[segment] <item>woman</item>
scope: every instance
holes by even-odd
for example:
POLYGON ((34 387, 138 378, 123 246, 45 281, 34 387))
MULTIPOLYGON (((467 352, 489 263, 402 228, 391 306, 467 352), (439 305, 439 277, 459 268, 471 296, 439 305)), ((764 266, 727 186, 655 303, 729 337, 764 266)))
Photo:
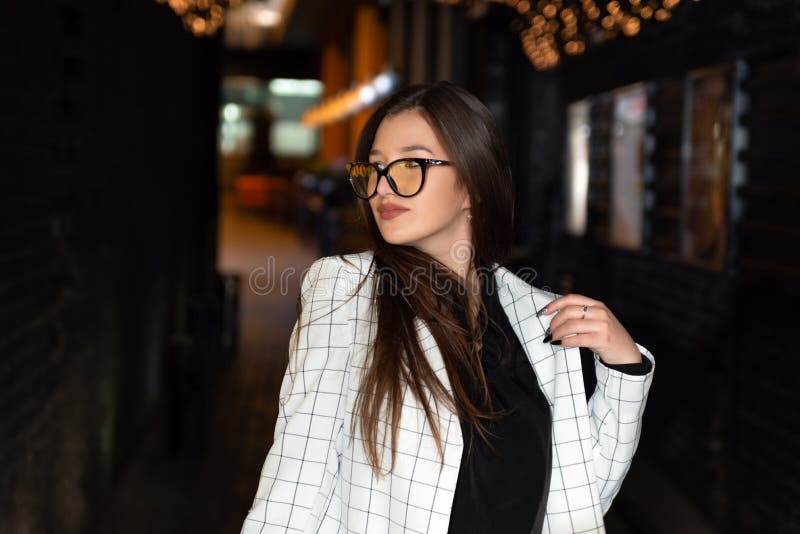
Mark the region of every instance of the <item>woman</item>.
POLYGON ((360 134, 354 162, 346 166, 372 242, 371 250, 317 259, 302 282, 299 316, 290 340, 290 359, 282 385, 274 441, 265 460, 256 497, 243 525, 242 533, 290 532, 321 533, 604 532, 603 519, 629 467, 639 439, 641 419, 654 368, 653 354, 634 341, 603 302, 578 294, 556 295, 537 289, 501 265, 511 245, 513 210, 511 179, 505 148, 489 111, 470 93, 447 82, 406 87, 376 109, 360 134), (580 346, 592 351, 597 385, 592 393, 584 390, 580 346))

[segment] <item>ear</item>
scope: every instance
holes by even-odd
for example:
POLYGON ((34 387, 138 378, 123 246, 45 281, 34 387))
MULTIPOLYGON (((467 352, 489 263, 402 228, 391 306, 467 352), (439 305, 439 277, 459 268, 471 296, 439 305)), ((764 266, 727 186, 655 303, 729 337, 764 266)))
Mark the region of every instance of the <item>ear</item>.
POLYGON ((471 207, 471 202, 470 195, 465 190, 463 197, 462 205, 462 209, 470 209, 471 207))

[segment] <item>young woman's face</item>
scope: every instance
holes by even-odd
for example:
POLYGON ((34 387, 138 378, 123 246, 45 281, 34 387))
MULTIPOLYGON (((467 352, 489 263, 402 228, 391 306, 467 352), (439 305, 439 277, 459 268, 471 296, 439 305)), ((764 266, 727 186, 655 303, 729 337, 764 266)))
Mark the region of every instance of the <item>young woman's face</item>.
MULTIPOLYGON (((452 248, 456 243, 470 242, 470 225, 466 217, 470 203, 466 190, 457 182, 457 171, 453 165, 431 165, 427 167, 423 188, 414 197, 401 197, 393 191, 384 176, 379 180, 377 192, 369 201, 375 219, 384 240, 392 244, 414 246, 449 264, 446 257, 453 254, 452 248), (408 210, 386 218, 379 212, 379 207, 390 203, 408 210)), ((438 139, 434 131, 422 115, 415 111, 409 111, 384 118, 378 128, 373 143, 369 158, 370 162, 382 164, 383 168, 393 161, 402 158, 430 158, 450 161, 450 156, 438 139)))

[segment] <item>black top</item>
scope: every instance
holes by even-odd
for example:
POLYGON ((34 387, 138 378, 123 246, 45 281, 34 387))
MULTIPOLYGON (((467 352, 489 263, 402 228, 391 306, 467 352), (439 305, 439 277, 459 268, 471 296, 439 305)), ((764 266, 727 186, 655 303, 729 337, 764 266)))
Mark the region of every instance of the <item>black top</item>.
MULTIPOLYGON (((505 534, 527 534, 542 531, 551 471, 551 413, 546 398, 539 387, 535 372, 499 301, 495 277, 482 275, 482 297, 489 316, 489 324, 482 340, 482 364, 495 410, 510 409, 510 414, 486 424, 494 436, 489 437, 496 450, 495 455, 462 419, 461 425, 464 444, 460 468, 451 511, 449 530, 450 534, 480 534, 501 532, 505 534), (473 445, 472 455, 468 455, 470 437, 473 445)), ((643 356, 641 364, 607 365, 628 374, 647 374, 651 362, 643 356)), ((465 386, 472 400, 481 407, 481 398, 475 386, 467 380, 465 386)), ((457 318, 466 326, 466 316, 460 304, 454 303, 453 309, 457 318)), ((590 369, 594 371, 593 356, 590 369)), ((580 348, 591 355, 591 350, 580 348)), ((587 400, 593 388, 587 391, 587 400)))
MULTIPOLYGON (((482 340, 482 363, 495 410, 511 410, 510 414, 487 424, 494 436, 489 436, 498 454, 494 454, 463 419, 460 424, 465 443, 450 518, 449 532, 461 534, 480 533, 526 534, 541 531, 551 468, 550 453, 551 414, 547 401, 538 385, 534 370, 499 301, 493 276, 481 276, 484 302, 489 316, 489 324, 482 340), (468 455, 470 436, 473 444, 472 455, 468 455)), ((470 397, 480 406, 479 392, 473 385, 467 384, 470 397)), ((466 325, 466 319, 462 306, 456 304, 455 313, 466 325)))

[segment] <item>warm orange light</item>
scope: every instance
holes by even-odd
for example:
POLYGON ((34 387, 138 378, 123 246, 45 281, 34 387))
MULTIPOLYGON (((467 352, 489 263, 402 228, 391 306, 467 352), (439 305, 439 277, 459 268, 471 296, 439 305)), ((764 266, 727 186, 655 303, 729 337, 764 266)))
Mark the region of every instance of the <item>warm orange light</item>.
MULTIPOLYGON (((531 25, 519 33, 524 51, 536 68, 551 68, 558 64, 562 53, 572 56, 586 52, 588 38, 612 39, 620 34, 635 36, 641 32, 642 21, 654 18, 663 22, 671 19, 673 10, 681 0, 604 0, 601 4, 599 0, 478 0, 434 0, 440 3, 455 3, 470 4, 474 2, 492 2, 507 5, 528 18, 531 25)), ((197 2, 201 0, 158 0, 178 3, 183 2, 197 2)), ((519 30, 519 20, 513 29, 519 30)), ((222 0, 206 0, 212 2, 222 0)))
POLYGON ((206 27, 206 23, 204 19, 200 17, 198 17, 193 20, 192 25, 192 30, 196 33, 203 33, 206 27))
POLYGON ((196 36, 213 36, 224 22, 226 8, 241 5, 244 0, 154 0, 158 3, 166 4, 181 18, 185 28, 196 36))
POLYGON ((574 41, 570 41, 566 43, 564 48, 566 53, 570 55, 576 55, 577 53, 577 43, 574 41))
POLYGON ((623 26, 623 32, 628 36, 633 36, 637 34, 640 30, 640 22, 638 18, 634 17, 630 17, 623 26))

